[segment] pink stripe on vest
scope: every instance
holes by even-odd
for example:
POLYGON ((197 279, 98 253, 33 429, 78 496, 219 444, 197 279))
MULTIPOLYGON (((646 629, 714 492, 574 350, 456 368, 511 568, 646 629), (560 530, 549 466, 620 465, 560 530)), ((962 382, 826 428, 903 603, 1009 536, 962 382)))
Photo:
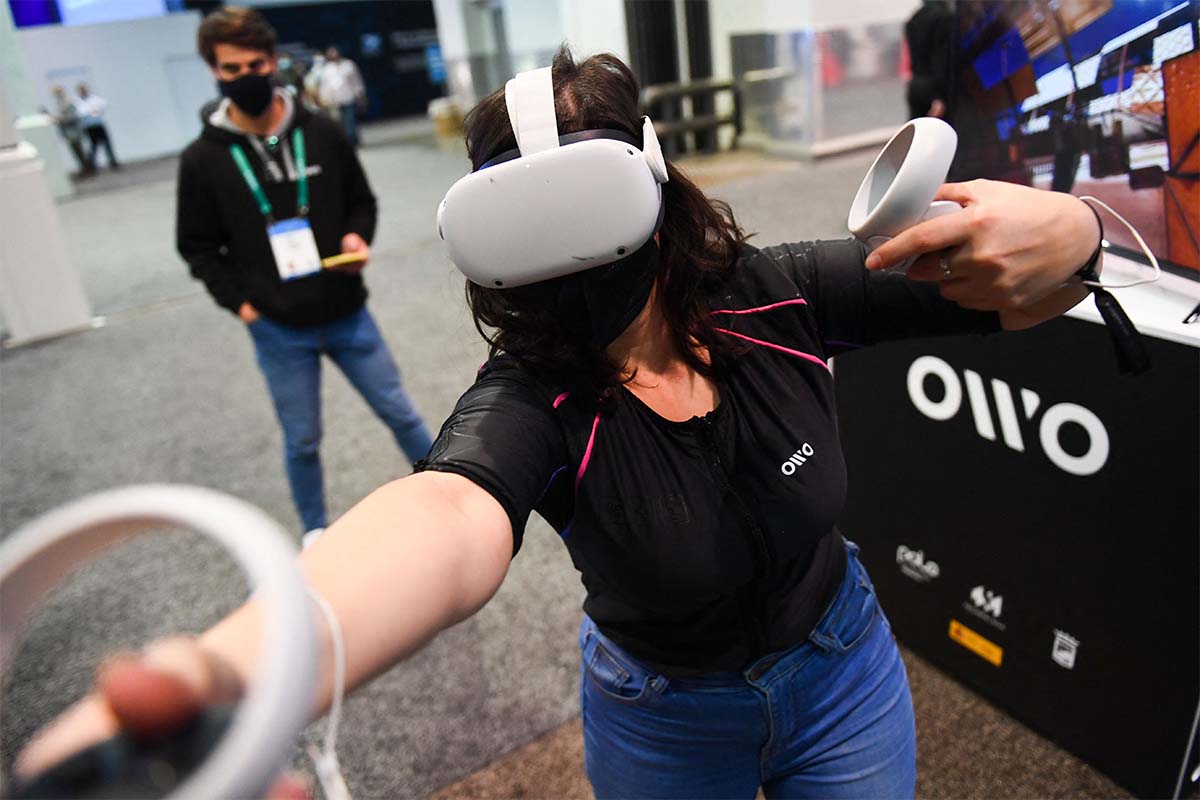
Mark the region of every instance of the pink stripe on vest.
POLYGON ((807 301, 801 298, 794 299, 778 302, 765 306, 747 309, 736 310, 732 309, 722 309, 710 311, 713 314, 728 314, 737 315, 757 313, 791 305, 807 305, 807 301))
POLYGON ((601 413, 597 412, 593 424, 591 432, 585 452, 578 471, 575 483, 575 490, 576 492, 589 464, 592 453, 601 413))
POLYGON ((769 342, 752 338, 726 329, 716 328, 717 332, 733 336, 750 342, 754 344, 762 346, 804 359, 820 365, 828 371, 829 367, 827 363, 816 356, 769 342))

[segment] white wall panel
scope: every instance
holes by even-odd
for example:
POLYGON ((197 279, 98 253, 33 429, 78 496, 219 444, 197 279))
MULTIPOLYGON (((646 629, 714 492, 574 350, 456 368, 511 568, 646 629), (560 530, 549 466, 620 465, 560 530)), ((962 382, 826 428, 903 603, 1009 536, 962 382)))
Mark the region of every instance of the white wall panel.
POLYGON ((195 52, 195 34, 201 16, 194 11, 151 18, 85 26, 44 26, 18 30, 17 37, 25 53, 29 80, 40 104, 53 109, 51 86, 61 84, 72 91, 81 78, 88 83, 93 92, 109 101, 106 120, 116 153, 121 160, 133 160, 175 153, 188 143, 195 130, 197 87, 206 81, 212 86, 211 97, 217 97, 216 87, 203 61, 195 52), (187 98, 176 97, 181 87, 187 87, 187 98))

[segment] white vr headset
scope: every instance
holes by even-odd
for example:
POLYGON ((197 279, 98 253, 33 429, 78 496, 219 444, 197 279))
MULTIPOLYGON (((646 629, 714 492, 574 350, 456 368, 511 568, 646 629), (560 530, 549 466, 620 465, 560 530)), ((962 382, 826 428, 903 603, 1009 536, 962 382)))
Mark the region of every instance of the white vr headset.
POLYGON ((438 209, 437 227, 455 265, 472 283, 491 288, 513 288, 611 263, 638 249, 654 234, 661 220, 662 184, 668 181, 666 165, 651 119, 643 117, 641 148, 634 138, 617 130, 588 130, 559 137, 550 67, 520 73, 506 84, 505 99, 519 149, 504 152, 452 185, 438 209))

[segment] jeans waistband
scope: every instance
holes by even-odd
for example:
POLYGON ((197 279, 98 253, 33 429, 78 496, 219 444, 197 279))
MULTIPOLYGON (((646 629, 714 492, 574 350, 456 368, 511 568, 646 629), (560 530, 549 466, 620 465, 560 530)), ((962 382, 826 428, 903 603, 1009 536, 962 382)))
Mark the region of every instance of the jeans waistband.
MULTIPOLYGON (((788 649, 764 655, 742 670, 732 670, 685 676, 669 676, 670 684, 679 688, 700 691, 728 688, 745 688, 748 681, 756 681, 769 671, 816 647, 811 635, 788 649)), ((838 614, 842 605, 848 602, 865 572, 857 558, 859 546, 845 539, 847 554, 845 572, 837 593, 826 608, 814 628, 814 633, 828 626, 838 614)), ((657 674, 655 670, 644 664, 602 634, 591 619, 584 616, 585 636, 595 636, 610 655, 620 660, 629 673, 650 676, 657 674)))

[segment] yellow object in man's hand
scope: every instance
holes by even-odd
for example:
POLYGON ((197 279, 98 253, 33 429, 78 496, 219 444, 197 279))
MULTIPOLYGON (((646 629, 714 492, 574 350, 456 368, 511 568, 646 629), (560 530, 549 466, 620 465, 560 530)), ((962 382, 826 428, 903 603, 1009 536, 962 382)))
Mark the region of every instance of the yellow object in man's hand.
POLYGON ((345 252, 322 259, 321 264, 323 268, 336 268, 345 265, 366 261, 369 257, 369 253, 361 251, 353 251, 351 252, 345 252))

